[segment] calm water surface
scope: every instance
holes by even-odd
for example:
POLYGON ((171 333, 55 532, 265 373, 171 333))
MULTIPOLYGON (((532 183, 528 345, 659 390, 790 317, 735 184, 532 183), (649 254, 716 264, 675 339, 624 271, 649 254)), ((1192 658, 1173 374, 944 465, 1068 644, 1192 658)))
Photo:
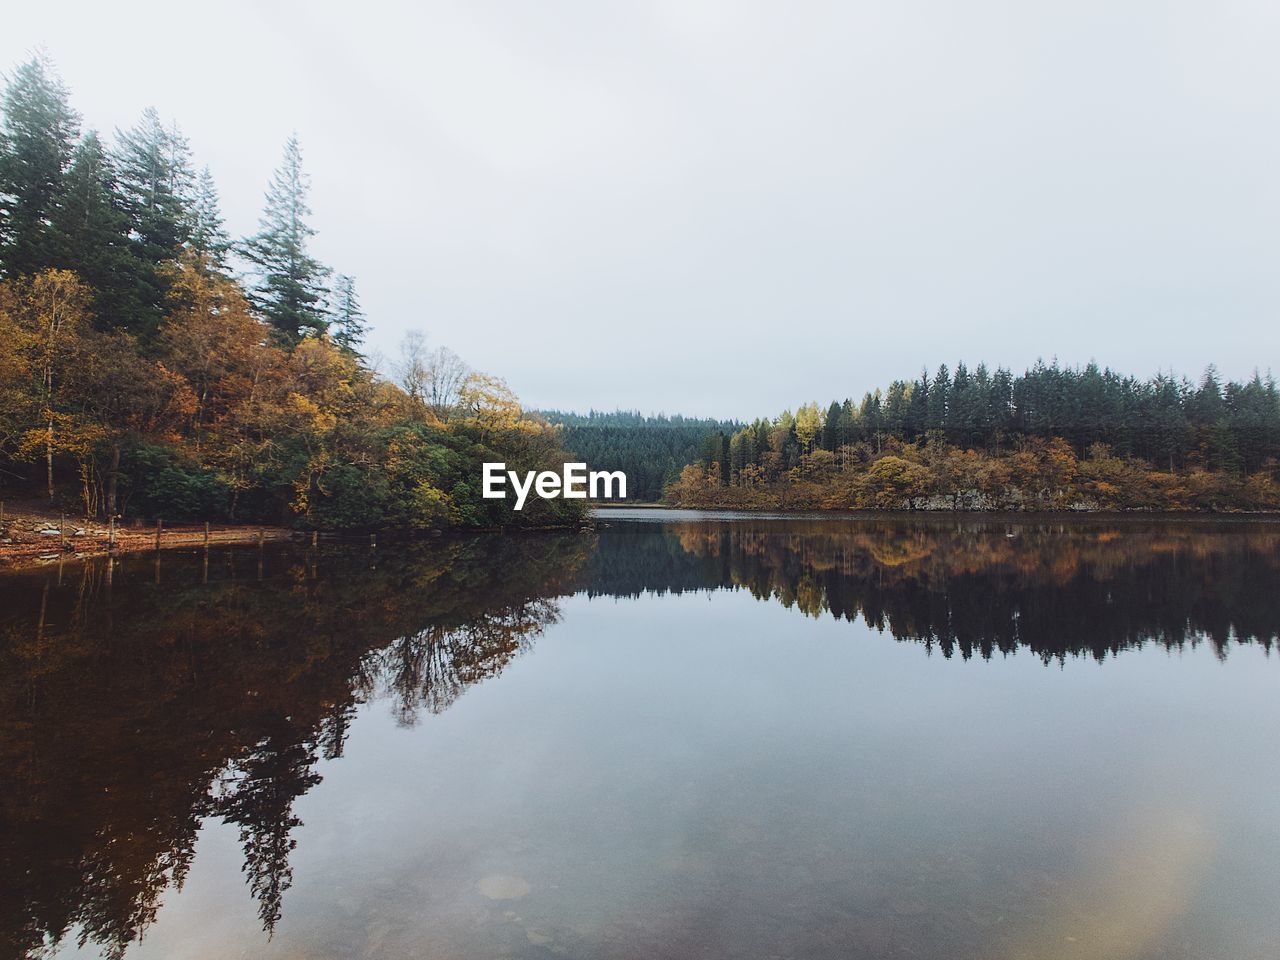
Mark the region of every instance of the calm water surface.
POLYGON ((0 945, 3 955, 169 958, 1158 958, 1274 960, 1280 940, 1280 660, 1280 526, 1260 523, 737 518, 610 512, 596 533, 487 537, 383 550, 238 548, 55 567, 0 579, 0 945))

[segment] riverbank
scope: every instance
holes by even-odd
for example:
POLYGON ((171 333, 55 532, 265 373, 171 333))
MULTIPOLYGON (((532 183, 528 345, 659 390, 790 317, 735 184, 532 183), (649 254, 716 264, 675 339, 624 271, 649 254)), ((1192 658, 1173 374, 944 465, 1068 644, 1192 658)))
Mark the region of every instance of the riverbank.
POLYGON ((37 502, 4 503, 0 517, 0 569, 11 569, 68 559, 175 547, 220 544, 288 541, 299 535, 288 528, 226 524, 124 524, 112 529, 109 524, 70 517, 37 502))

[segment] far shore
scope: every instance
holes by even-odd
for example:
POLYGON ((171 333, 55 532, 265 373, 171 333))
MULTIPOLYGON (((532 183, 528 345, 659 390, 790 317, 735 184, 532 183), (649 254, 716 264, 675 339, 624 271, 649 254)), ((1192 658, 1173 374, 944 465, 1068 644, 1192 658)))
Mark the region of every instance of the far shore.
MULTIPOLYGON (((18 504, 5 504, 0 519, 0 570, 16 570, 60 561, 179 548, 195 548, 214 545, 242 545, 304 541, 315 535, 326 541, 333 535, 258 524, 190 523, 171 525, 154 521, 135 521, 112 527, 102 521, 87 521, 52 511, 43 505, 28 501, 18 504)), ((852 518, 939 519, 949 517, 1009 522, 1092 520, 1134 521, 1153 520, 1212 522, 1280 522, 1280 512, 1134 511, 1097 510, 1025 511, 975 510, 892 510, 752 508, 721 506, 683 506, 651 502, 599 501, 590 504, 595 516, 634 510, 656 513, 666 511, 741 519, 848 519, 852 518)), ((380 535, 395 539, 405 531, 385 530, 380 535)), ((593 528, 589 518, 576 525, 577 530, 593 528)), ((455 533, 498 532, 484 528, 455 533)), ((350 536, 370 536, 374 543, 379 533, 350 536)), ((562 529, 530 527, 524 530, 562 529)))
POLYGON ((810 519, 833 518, 912 518, 919 519, 957 517, 1006 521, 1046 519, 1065 520, 1079 519, 1210 521, 1250 521, 1280 523, 1280 511, 1228 511, 1186 510, 1176 511, 1099 509, 1023 510, 999 509, 898 509, 892 510, 848 508, 793 508, 782 506, 761 507, 710 505, 682 505, 646 502, 642 503, 611 502, 591 504, 594 510, 602 513, 635 509, 741 517, 810 519))

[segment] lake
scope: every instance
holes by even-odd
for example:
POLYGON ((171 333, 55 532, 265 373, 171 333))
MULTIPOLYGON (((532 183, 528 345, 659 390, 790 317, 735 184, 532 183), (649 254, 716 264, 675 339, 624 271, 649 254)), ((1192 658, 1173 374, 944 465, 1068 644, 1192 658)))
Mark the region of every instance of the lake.
POLYGON ((238 547, 66 564, 0 577, 0 939, 6 956, 174 958, 1037 958, 1275 959, 1280 938, 1280 660, 1280 524, 1257 522, 972 517, 766 518, 610 509, 594 532, 482 536, 407 544, 238 547))

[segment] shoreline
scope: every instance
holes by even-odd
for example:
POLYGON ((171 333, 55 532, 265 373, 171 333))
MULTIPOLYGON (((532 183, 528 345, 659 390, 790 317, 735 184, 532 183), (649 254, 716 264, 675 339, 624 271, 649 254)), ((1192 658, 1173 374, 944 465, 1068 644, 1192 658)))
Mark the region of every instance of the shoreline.
POLYGON ((763 519, 776 518, 866 518, 919 519, 952 517, 997 519, 1003 521, 1046 519, 1065 520, 1078 519, 1144 520, 1280 522, 1280 511, 1247 511, 1075 509, 1050 510, 982 509, 899 509, 841 508, 725 506, 701 506, 645 503, 632 505, 614 503, 607 507, 594 506, 601 514, 627 509, 722 514, 763 519))
POLYGON ((1036 511, 965 509, 908 510, 751 508, 722 506, 680 506, 649 502, 632 504, 612 502, 592 504, 592 513, 578 524, 552 527, 503 527, 426 531, 384 530, 367 532, 305 531, 275 526, 194 523, 159 528, 140 526, 116 527, 113 541, 108 526, 98 522, 65 522, 61 534, 50 534, 60 522, 43 513, 29 511, 5 512, 0 527, 0 572, 19 570, 63 561, 219 545, 278 544, 296 542, 368 539, 374 545, 379 536, 395 542, 410 534, 412 538, 504 533, 534 533, 561 530, 591 531, 594 520, 608 521, 609 515, 631 510, 648 514, 691 513, 732 520, 861 519, 929 520, 958 519, 1004 522, 1067 521, 1245 523, 1280 523, 1280 511, 1250 512, 1120 510, 1079 510, 1036 511))
POLYGON ((187 524, 159 530, 137 527, 116 528, 113 541, 109 528, 99 523, 67 523, 61 534, 45 533, 58 523, 36 529, 24 517, 9 527, 20 526, 28 529, 16 531, 27 536, 0 543, 0 570, 9 571, 70 560, 77 560, 112 555, 132 554, 185 547, 201 547, 217 545, 292 542, 301 535, 296 531, 277 527, 220 524, 208 526, 187 524))
POLYGON ((198 521, 170 526, 138 523, 112 528, 100 521, 87 521, 51 511, 44 504, 0 502, 0 572, 15 571, 60 562, 186 548, 200 549, 212 546, 322 542, 366 543, 375 547, 380 538, 386 543, 474 534, 502 534, 514 532, 589 531, 595 526, 589 513, 573 524, 416 530, 395 528, 355 531, 306 530, 256 524, 233 524, 198 521))

